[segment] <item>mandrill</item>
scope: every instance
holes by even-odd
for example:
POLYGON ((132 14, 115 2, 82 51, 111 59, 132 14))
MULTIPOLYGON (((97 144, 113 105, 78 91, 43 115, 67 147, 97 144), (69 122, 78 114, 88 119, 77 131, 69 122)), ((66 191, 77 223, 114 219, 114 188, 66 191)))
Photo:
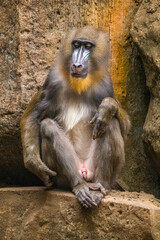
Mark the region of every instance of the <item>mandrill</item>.
POLYGON ((41 90, 34 96, 22 117, 21 124, 21 132, 25 167, 41 179, 47 187, 53 185, 63 188, 70 188, 76 196, 79 202, 86 208, 98 205, 106 193, 110 191, 125 161, 124 143, 130 124, 127 113, 123 110, 114 96, 111 77, 108 72, 109 53, 110 51, 108 35, 104 32, 97 29, 91 26, 86 27, 70 31, 66 37, 60 52, 54 65, 49 73, 41 90))

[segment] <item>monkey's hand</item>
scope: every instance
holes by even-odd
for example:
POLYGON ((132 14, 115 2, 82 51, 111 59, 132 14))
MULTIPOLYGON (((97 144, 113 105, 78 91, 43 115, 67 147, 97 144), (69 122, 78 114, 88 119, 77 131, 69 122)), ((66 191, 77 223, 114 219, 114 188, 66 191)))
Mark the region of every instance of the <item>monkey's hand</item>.
POLYGON ((33 155, 34 156, 28 155, 31 157, 26 158, 25 156, 24 161, 25 167, 29 170, 34 174, 38 176, 37 177, 41 179, 41 181, 46 185, 44 186, 50 187, 54 184, 54 180, 53 182, 54 177, 58 174, 56 172, 49 169, 41 160, 39 156, 37 157, 33 155))
POLYGON ((78 200, 82 205, 83 206, 87 208, 95 206, 97 206, 106 193, 106 191, 104 187, 99 183, 85 183, 87 182, 79 184, 75 187, 74 186, 73 192, 76 196, 78 200), (97 192, 89 191, 92 190, 96 191, 97 192))
POLYGON ((41 178, 45 185, 45 186, 49 187, 53 186, 54 182, 54 177, 58 174, 56 172, 49 169, 48 168, 45 172, 44 170, 44 174, 43 172, 41 178))
POLYGON ((97 112, 90 122, 92 124, 94 124, 93 133, 93 139, 95 140, 97 138, 101 137, 106 131, 107 126, 111 119, 115 116, 118 109, 118 103, 113 98, 107 97, 109 98, 104 98, 102 102, 99 107, 97 112))

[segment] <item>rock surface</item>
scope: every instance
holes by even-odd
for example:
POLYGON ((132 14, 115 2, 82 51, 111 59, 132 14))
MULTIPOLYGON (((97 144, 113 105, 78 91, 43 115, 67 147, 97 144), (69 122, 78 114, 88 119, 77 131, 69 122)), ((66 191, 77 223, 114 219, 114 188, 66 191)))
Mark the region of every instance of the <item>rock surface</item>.
POLYGON ((141 58, 135 46, 132 44, 130 36, 130 27, 136 13, 141 3, 141 0, 129 0, 125 1, 121 0, 115 1, 91 0, 85 1, 81 0, 67 1, 41 0, 37 1, 27 0, 13 1, 15 0, 3 0, 0 6, 1 43, 0 60, 2 70, 0 74, 0 161, 0 186, 14 184, 26 185, 41 184, 38 180, 24 168, 21 148, 19 124, 21 115, 33 95, 42 85, 56 55, 66 31, 71 28, 83 26, 89 24, 103 29, 109 32, 112 46, 112 58, 110 66, 110 70, 113 81, 116 96, 122 103, 125 109, 128 110, 132 124, 132 128, 126 146, 126 164, 121 175, 121 184, 125 189, 133 191, 145 191, 160 197, 159 181, 157 176, 144 152, 141 136, 150 98, 146 88, 146 80, 142 63, 141 58))
POLYGON ((97 208, 89 209, 83 209, 79 204, 72 193, 53 190, 48 190, 44 188, 36 187, 28 188, 6 188, 0 190, 0 239, 3 240, 7 239, 18 240, 28 240, 32 239, 41 240, 70 240, 68 239, 76 240, 80 239, 107 240, 160 240, 160 202, 151 195, 140 193, 117 192, 113 191, 110 195, 105 197, 97 208))
POLYGON ((146 78, 146 84, 149 89, 151 97, 148 111, 143 130, 143 138, 145 145, 146 151, 155 166, 160 175, 160 34, 159 36, 160 28, 160 0, 145 0, 141 5, 135 17, 131 32, 133 37, 134 42, 136 43, 140 51, 144 66, 146 78))

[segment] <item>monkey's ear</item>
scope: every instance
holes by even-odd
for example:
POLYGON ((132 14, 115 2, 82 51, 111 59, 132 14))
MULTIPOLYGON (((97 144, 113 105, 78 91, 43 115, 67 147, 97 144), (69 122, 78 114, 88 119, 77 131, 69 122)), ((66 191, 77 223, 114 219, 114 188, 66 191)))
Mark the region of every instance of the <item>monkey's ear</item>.
POLYGON ((69 38, 74 39, 75 35, 75 34, 77 30, 76 28, 73 28, 69 30, 65 35, 65 40, 69 38))
POLYGON ((106 68, 109 68, 111 57, 111 48, 110 44, 109 33, 101 31, 100 30, 96 40, 96 46, 95 51, 94 49, 92 56, 93 54, 94 59, 96 59, 96 60, 99 64, 103 63, 101 64, 105 63, 106 68))
POLYGON ((65 36, 63 40, 62 49, 62 51, 63 55, 67 56, 72 53, 72 40, 75 38, 76 32, 77 31, 76 28, 72 28, 74 29, 68 31, 68 32, 65 36))

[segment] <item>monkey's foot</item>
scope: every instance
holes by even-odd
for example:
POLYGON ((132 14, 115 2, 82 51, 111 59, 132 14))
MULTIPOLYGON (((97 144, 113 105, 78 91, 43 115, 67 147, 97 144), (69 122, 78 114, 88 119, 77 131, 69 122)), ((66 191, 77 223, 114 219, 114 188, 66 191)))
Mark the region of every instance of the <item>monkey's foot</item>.
POLYGON ((73 191, 76 196, 78 200, 82 205, 83 206, 87 208, 95 206, 97 206, 106 193, 106 192, 103 186, 99 183, 84 183, 77 185, 73 190, 73 191), (95 191, 90 191, 90 189, 93 190, 95 191), (98 191, 97 192, 93 192, 96 191, 98 191), (101 190, 99 191, 96 190, 101 190))

